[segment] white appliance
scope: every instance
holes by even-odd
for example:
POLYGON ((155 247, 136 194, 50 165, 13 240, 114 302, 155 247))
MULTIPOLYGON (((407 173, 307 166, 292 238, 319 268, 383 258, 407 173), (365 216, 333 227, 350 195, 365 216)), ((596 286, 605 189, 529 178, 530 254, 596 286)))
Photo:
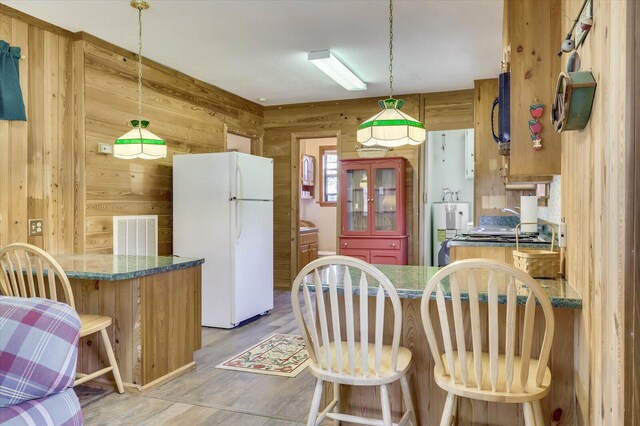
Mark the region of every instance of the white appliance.
POLYGON ((237 326, 240 322, 273 309, 273 160, 236 152, 206 154, 175 155, 173 162, 173 254, 185 257, 200 257, 205 259, 202 271, 202 326, 229 328, 237 326))
POLYGON ((432 218, 432 222, 433 226, 432 231, 432 257, 434 266, 446 266, 439 264, 438 257, 443 241, 452 238, 466 229, 469 221, 469 203, 433 203, 432 218))

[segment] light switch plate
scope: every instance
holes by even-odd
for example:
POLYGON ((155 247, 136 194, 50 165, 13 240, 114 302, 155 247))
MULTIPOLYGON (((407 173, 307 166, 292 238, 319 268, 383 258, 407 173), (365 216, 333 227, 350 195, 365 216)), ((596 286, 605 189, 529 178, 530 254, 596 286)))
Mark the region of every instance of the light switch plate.
POLYGON ((561 247, 566 247, 567 243, 566 239, 567 227, 566 223, 562 222, 560 224, 559 222, 558 239, 558 246, 561 247))
POLYGON ((112 154, 113 152, 113 148, 111 144, 103 143, 98 143, 98 153, 105 154, 112 154))
POLYGON ((42 236, 43 234, 43 219, 29 219, 28 222, 28 235, 29 237, 38 236, 42 236))

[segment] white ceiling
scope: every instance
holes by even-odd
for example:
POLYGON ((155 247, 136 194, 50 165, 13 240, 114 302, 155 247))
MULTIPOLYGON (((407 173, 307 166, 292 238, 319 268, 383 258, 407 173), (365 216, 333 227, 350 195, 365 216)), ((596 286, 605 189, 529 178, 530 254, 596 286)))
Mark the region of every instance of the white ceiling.
MULTIPOLYGON (((263 104, 269 105, 388 95, 388 1, 382 0, 207 0, 194 1, 151 0, 151 8, 143 13, 143 55, 149 58, 253 101, 263 97, 269 100, 263 104), (366 91, 348 92, 306 60, 307 52, 329 49, 369 85, 366 91)), ((395 0, 394 5, 394 93, 413 93, 473 88, 473 80, 498 76, 501 53, 502 0, 435 0, 425 1, 395 0)), ((127 0, 2 0, 4 4, 71 31, 84 31, 132 51, 137 51, 137 14, 127 0)))

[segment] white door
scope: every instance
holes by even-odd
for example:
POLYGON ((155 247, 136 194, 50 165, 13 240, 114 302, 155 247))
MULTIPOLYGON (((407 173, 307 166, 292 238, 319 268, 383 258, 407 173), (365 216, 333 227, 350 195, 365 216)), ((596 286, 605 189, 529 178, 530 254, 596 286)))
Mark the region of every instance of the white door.
POLYGON ((233 178, 231 191, 233 196, 238 199, 251 200, 273 200, 273 159, 239 153, 233 153, 231 171, 233 178))
POLYGON ((269 201, 236 201, 231 203, 236 223, 232 230, 235 238, 234 263, 234 290, 232 320, 235 324, 269 310, 273 309, 273 203, 269 201))

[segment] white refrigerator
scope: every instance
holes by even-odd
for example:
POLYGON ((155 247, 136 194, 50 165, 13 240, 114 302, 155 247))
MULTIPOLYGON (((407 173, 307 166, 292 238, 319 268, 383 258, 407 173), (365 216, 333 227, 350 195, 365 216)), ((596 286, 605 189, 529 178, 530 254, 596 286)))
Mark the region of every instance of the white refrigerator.
POLYGON ((200 257, 205 259, 202 271, 202 326, 233 328, 243 321, 258 315, 268 313, 273 307, 273 159, 233 152, 224 153, 177 155, 173 159, 173 254, 185 257, 200 257))

